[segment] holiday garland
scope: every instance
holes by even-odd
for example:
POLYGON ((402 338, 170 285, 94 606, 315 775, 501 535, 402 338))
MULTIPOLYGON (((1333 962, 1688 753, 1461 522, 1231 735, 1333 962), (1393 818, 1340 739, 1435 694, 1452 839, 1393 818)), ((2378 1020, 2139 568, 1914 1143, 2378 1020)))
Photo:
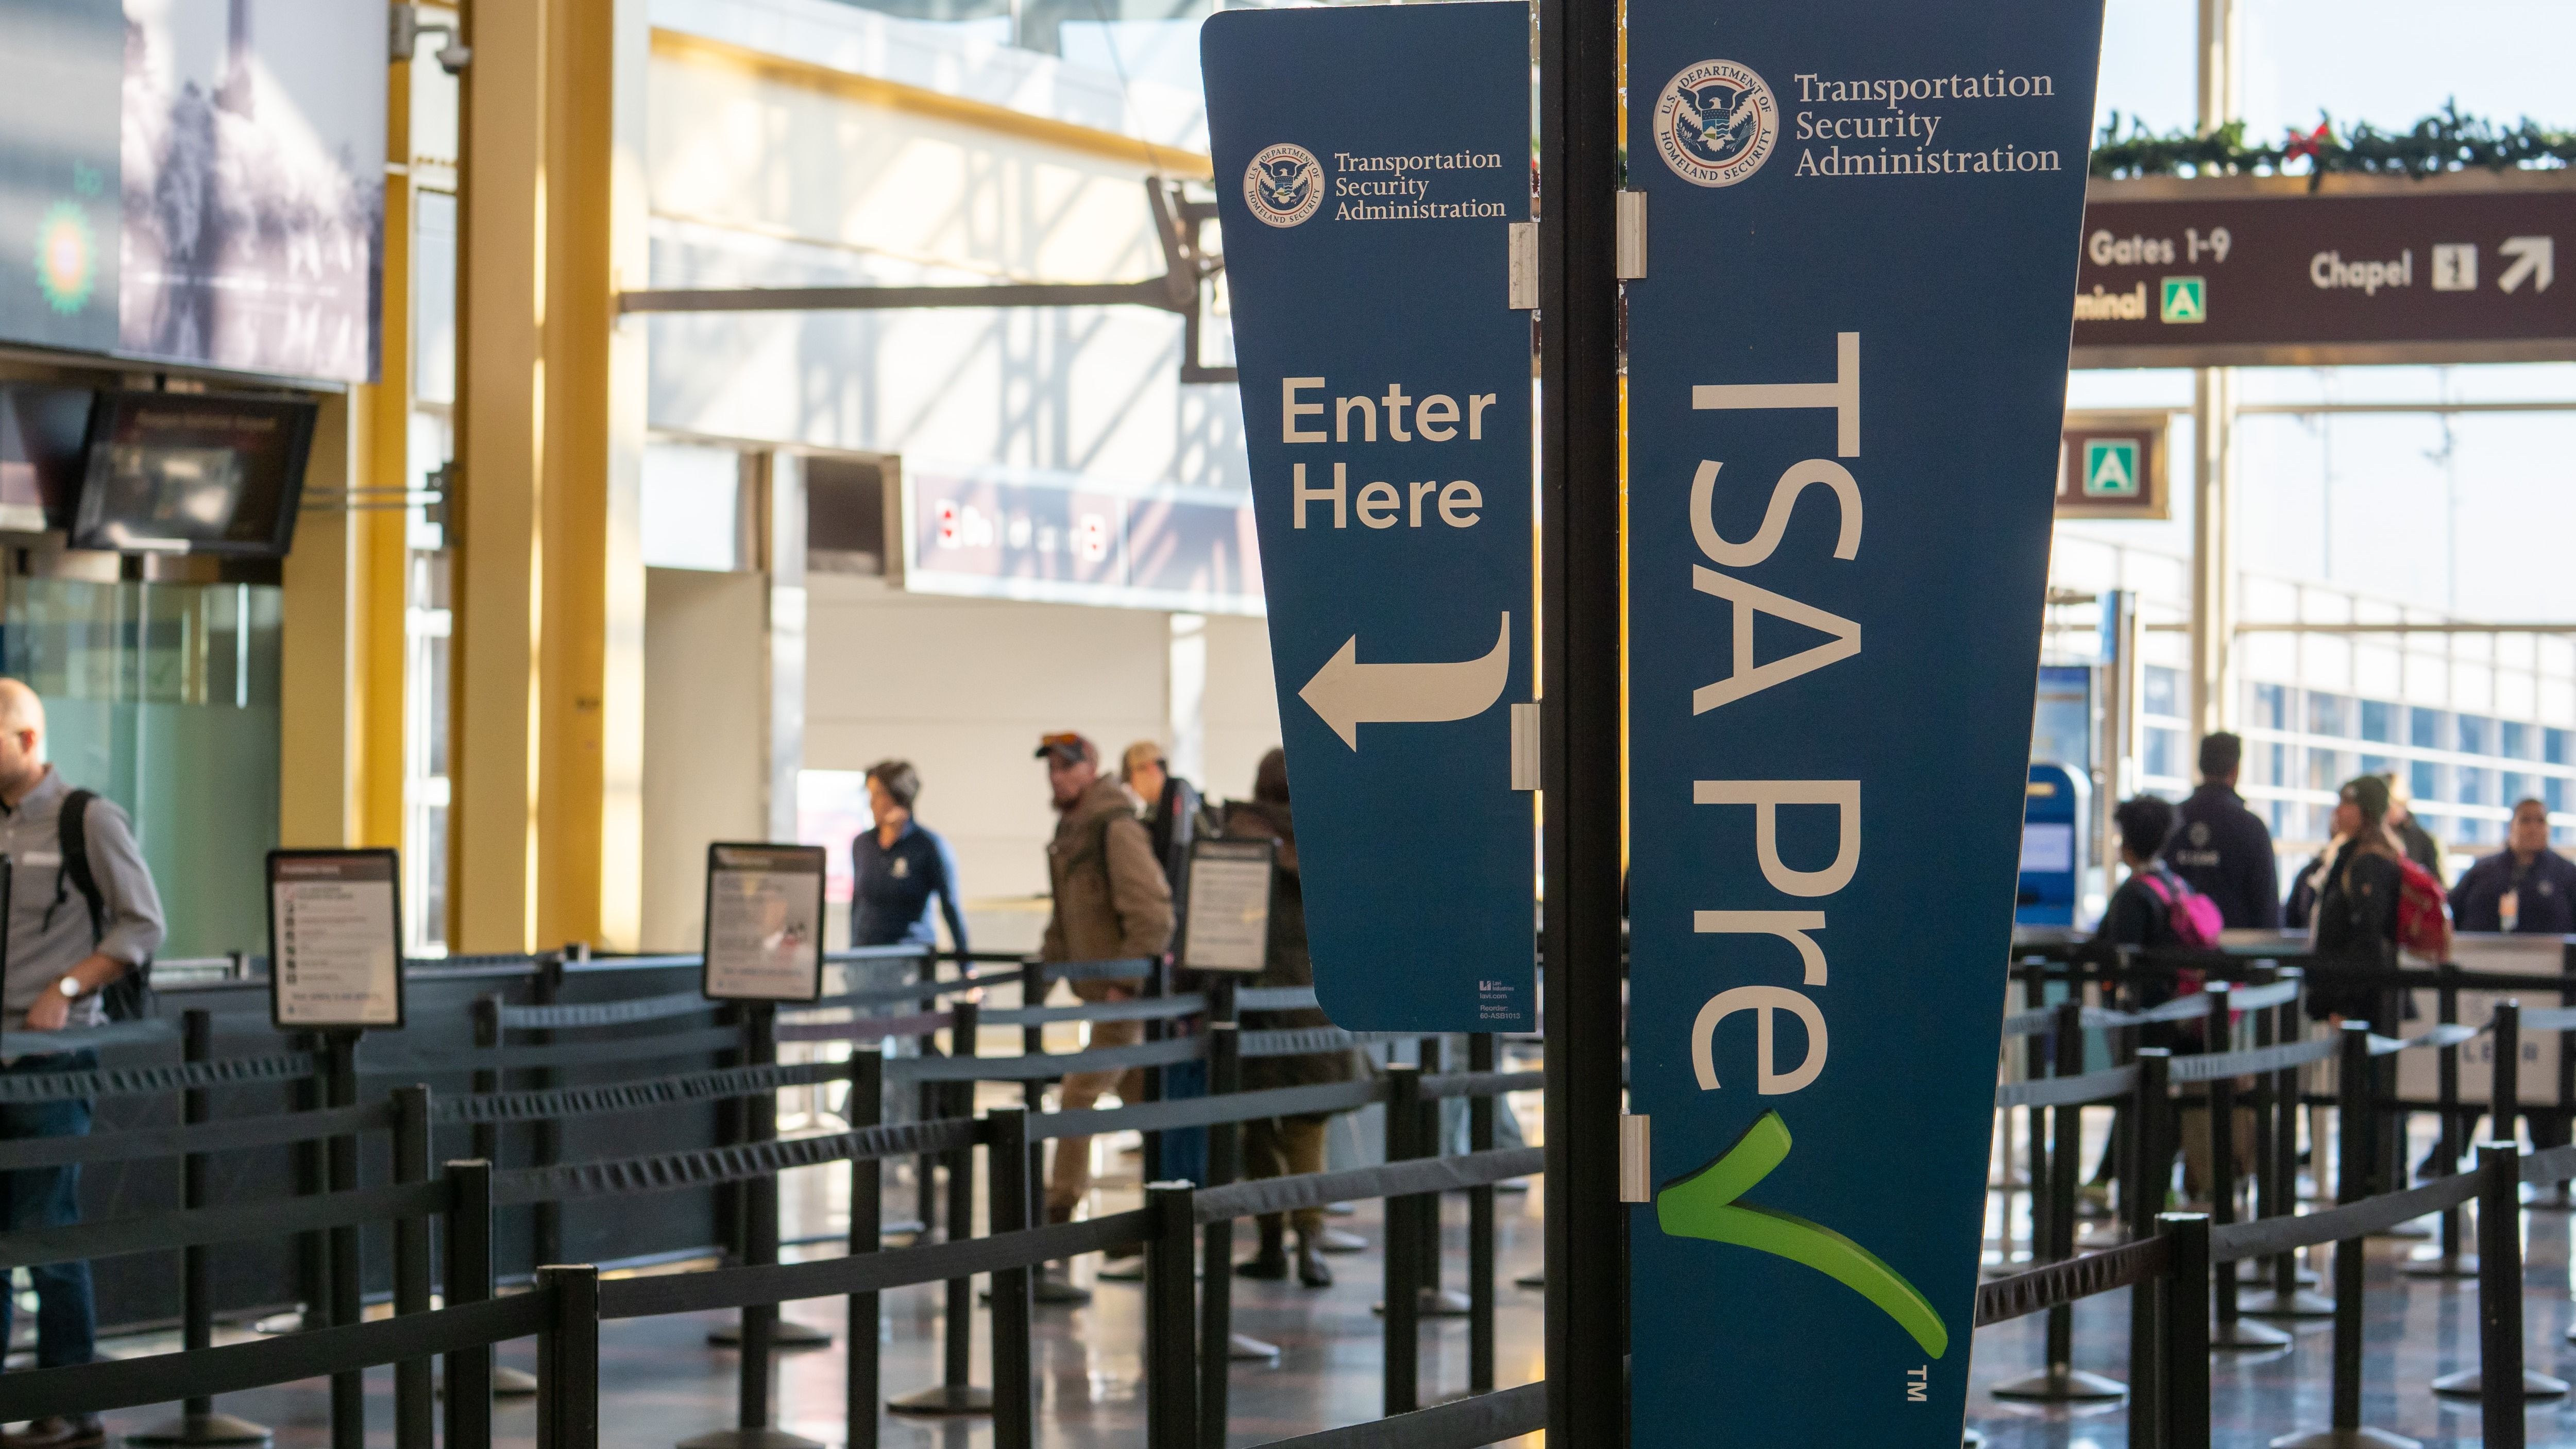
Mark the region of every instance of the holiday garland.
POLYGON ((2526 118, 2509 127, 2461 114, 2453 103, 2404 132, 2385 132, 2364 121, 2340 132, 2326 116, 2312 133, 2290 132, 2280 145, 2247 144, 2243 122, 2231 122, 2204 135, 2184 130, 2157 135, 2135 119, 2113 113, 2098 137, 2090 161, 2091 175, 2107 178, 2233 174, 2308 175, 2312 189, 2326 174, 2402 174, 2417 177, 2478 167, 2495 170, 2576 166, 2576 133, 2545 128, 2526 118), (2304 173, 2291 169, 2301 159, 2307 163, 2304 173))

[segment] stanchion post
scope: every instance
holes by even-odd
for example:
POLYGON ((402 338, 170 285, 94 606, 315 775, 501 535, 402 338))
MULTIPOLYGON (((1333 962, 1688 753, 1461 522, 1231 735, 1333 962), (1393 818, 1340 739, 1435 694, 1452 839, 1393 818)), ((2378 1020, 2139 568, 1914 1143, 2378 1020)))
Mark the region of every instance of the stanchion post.
MULTIPOLYGON (((937 1198, 934 1186, 938 1155, 924 1152, 915 1158, 917 1200, 915 1218, 923 1224, 921 1241, 929 1242, 937 1223, 937 1198)), ((944 1115, 945 1084, 926 1081, 917 1084, 915 1120, 930 1120, 944 1115)), ((937 960, 927 951, 917 959, 916 981, 929 988, 937 981, 937 960)), ((935 1049, 935 1033, 926 1033, 916 1039, 920 1056, 931 1056, 935 1049)), ((935 991, 927 991, 913 1002, 914 1009, 936 1008, 939 999, 935 991)), ((965 962, 960 961, 960 974, 965 974, 965 962)))
MULTIPOLYGON (((2560 1029, 2557 1039, 2555 1129, 2553 1136, 2559 1142, 2576 1141, 2576 1026, 2560 1029)), ((2551 1185, 2546 1197, 2547 1206, 2571 1207, 2569 1183, 2563 1178, 2551 1185)), ((2576 982, 2563 982, 2559 988, 2561 1010, 2576 1006, 2576 982)))
MULTIPOLYGON (((972 1276, 946 1280, 943 1332, 942 1379, 939 1385, 890 1400, 888 1406, 899 1412, 939 1415, 981 1414, 991 1412, 991 1392, 971 1383, 971 1338, 974 1301, 972 1276)), ((949 1174, 946 1213, 948 1241, 964 1241, 971 1237, 975 1186, 974 1147, 970 1144, 947 1153, 949 1174)), ((976 1054, 978 1004, 971 997, 960 995, 951 1006, 951 1060, 972 1060, 976 1054)), ((973 1117, 974 1081, 942 1083, 951 1110, 940 1115, 962 1118, 973 1117)))
POLYGON ((2509 1139, 2479 1144, 2479 1246, 2482 1269, 2479 1282, 2481 1424, 2485 1449, 2525 1449, 2524 1349, 2520 1242, 2520 1179, 2518 1146, 2509 1139))
MULTIPOLYGON (((300 1327, 328 1326, 331 1307, 329 1240, 327 1230, 317 1229, 298 1234, 296 1244, 297 1290, 301 1302, 300 1327)), ((294 1110, 311 1111, 323 1109, 329 1101, 330 1046, 324 1033, 312 1032, 300 1036, 315 1062, 312 1073, 296 1080, 291 1093, 294 1110)), ((329 1191, 328 1144, 322 1139, 309 1139, 293 1144, 291 1152, 297 1195, 313 1198, 329 1191)))
POLYGON ((550 1295, 549 1314, 538 1343, 539 1389, 536 1449, 599 1449, 599 1323, 598 1276, 595 1266, 541 1266, 537 1271, 538 1289, 550 1295))
POLYGON ((2210 1218, 2198 1213, 2169 1213, 2158 1216, 2157 1231, 2168 1242, 2168 1269, 2157 1283, 2136 1285, 2132 1294, 2161 1300, 2158 1316, 2161 1320, 2159 1396, 2162 1400, 2161 1449, 2211 1449, 2209 1308, 2212 1278, 2210 1218))
MULTIPOLYGON (((395 1117, 391 1136, 393 1180, 400 1185, 428 1182, 431 1170, 430 1093, 425 1086, 409 1085, 395 1088, 392 1095, 395 1117)), ((405 1217, 394 1222, 393 1305, 397 1314, 422 1314, 430 1310, 432 1265, 431 1224, 427 1217, 405 1217)), ((436 1418, 431 1361, 424 1357, 395 1363, 395 1449, 433 1449, 436 1418)))
POLYGON ((1153 1214, 1151 1235, 1145 1245, 1147 1449, 1189 1449, 1197 1440, 1197 1375, 1193 1270, 1195 1238, 1195 1189, 1187 1182, 1154 1182, 1145 1188, 1146 1208, 1153 1214))
MULTIPOLYGON (((877 1399, 880 1370, 878 1334, 879 1294, 872 1291, 848 1295, 844 1325, 846 1449, 876 1449, 879 1440, 877 1399)), ((880 1248, 882 1219, 882 1160, 872 1155, 854 1154, 850 1160, 848 1252, 853 1255, 877 1252, 880 1248)), ((882 1054, 854 1050, 850 1063, 850 1090, 845 1115, 853 1132, 878 1126, 882 1117, 882 1054)))
MULTIPOLYGON (((2331 1428, 2341 1436, 2361 1430, 2361 1411, 2365 1243, 2357 1234, 2335 1243, 2333 1266, 2335 1285, 2332 1358, 2331 1428)), ((2338 1055, 2337 1204, 2356 1203, 2368 1195, 2369 1145, 2372 1133, 2370 1032, 2366 1022, 2343 1022, 2338 1055)))
MULTIPOLYGON (((1445 1316, 1454 1311, 1442 1291, 1443 1262, 1441 1221, 1442 1195, 1427 1192, 1405 1204, 1413 1215, 1417 1245, 1418 1295, 1422 1301, 1420 1312, 1425 1316, 1445 1316)), ((1442 1129, 1442 1102, 1428 1096, 1417 1105, 1418 1122, 1415 1140, 1418 1156, 1446 1156, 1449 1144, 1442 1129)), ((1447 1070, 1445 1042, 1439 1035, 1418 1038, 1417 1051, 1423 1079, 1439 1075, 1447 1070)))
MULTIPOLYGON (((2437 1091, 2441 1114, 2439 1141, 2443 1176, 2457 1171, 2463 1152, 2463 1126, 2458 1094, 2459 1044, 2447 1043, 2440 1048, 2437 1060, 2437 1091)), ((2442 1213, 2440 1229, 2441 1254, 2445 1265, 2457 1265, 2462 1247, 2462 1213, 2456 1205, 2442 1213)), ((2445 962, 2439 969, 2443 978, 2437 992, 2437 1013, 2439 1025, 2455 1025, 2458 1020, 2458 989, 2453 979, 2457 968, 2445 962)))
MULTIPOLYGON (((2129 1242, 2142 1242, 2155 1233, 2169 1192, 2173 1154, 2169 1092, 2171 1052, 2164 1048, 2140 1048, 2135 1052, 2136 1086, 2130 1108, 2130 1180, 2123 1195, 2129 1242)), ((2131 1291, 2129 1437, 2130 1449, 2156 1449, 2165 1420, 2163 1399, 2169 1365, 2159 1365, 2158 1294, 2143 1284, 2131 1291)))
MULTIPOLYGON (((2067 1103, 2051 1109, 2052 1131, 2049 1232, 2045 1250, 2047 1261, 2063 1261, 2073 1255, 2076 1232, 2076 1200, 2081 1162, 2082 1106, 2067 1103)), ((2061 1079, 2081 1075, 2083 1056, 2081 988, 2071 983, 2070 997, 2058 1006, 2054 1028, 2055 1076, 2061 1079)), ((2071 1362, 2071 1306, 2059 1305, 2050 1311, 2046 1331, 2047 1366, 2051 1376, 2061 1376, 2071 1362)))
MULTIPOLYGON (((2211 1221, 2217 1224, 2233 1223, 2237 1216, 2238 1179, 2235 1159, 2237 1102, 2234 1078, 2223 1075, 2207 1080, 2205 1102, 2209 1116, 2211 1221)), ((2211 1344, 2228 1348, 2275 1348, 2289 1341, 2286 1334, 2240 1317, 2239 1283, 2232 1264, 2215 1278, 2215 1327, 2208 1333, 2211 1344)), ((2210 983, 2212 1007, 2204 1038, 2213 1054, 2233 1050, 2232 990, 2224 983, 2210 983)))
POLYGON ((2518 999, 2507 998, 2496 1003, 2491 1023, 2492 1066, 2491 1131, 2494 1141, 2515 1141, 2518 1135, 2520 1042, 2518 999))
MULTIPOLYGON (((1163 1133, 1159 1130, 1147 1130, 1141 1134, 1142 1152, 1140 1163, 1142 1180, 1148 1183, 1163 1180, 1163 1133)), ((1158 957, 1149 966, 1140 990, 1142 999, 1159 1001, 1169 994, 1171 967, 1167 959, 1158 957)), ((1165 1099, 1165 1065, 1155 1064, 1142 1069, 1142 1099, 1147 1102, 1158 1102, 1165 1099)), ((1149 1018, 1143 1025, 1142 1040, 1148 1043, 1158 1043, 1172 1037, 1170 1018, 1149 1018)))
MULTIPOLYGON (((329 1229, 330 1324, 349 1327, 362 1321, 360 1229, 351 1224, 329 1229)), ((332 1375, 330 1387, 332 1449, 364 1449, 365 1438, 363 1374, 352 1371, 332 1375)), ((332 1108, 354 1106, 357 1098, 354 1059, 360 1033, 353 1030, 334 1030, 324 1033, 326 1102, 332 1108)), ((327 1145, 329 1189, 334 1195, 356 1191, 358 1184, 358 1138, 346 1134, 330 1138, 327 1145)))
MULTIPOLYGON (((193 1449, 266 1444, 272 1436, 268 1427, 229 1415, 216 1415, 211 1396, 185 1399, 180 1416, 123 1436, 128 1444, 156 1449, 193 1449)), ((211 1346, 213 1306, 209 1249, 198 1243, 182 1248, 182 1350, 196 1352, 211 1346)), ((191 1008, 181 1015, 182 1061, 199 1065, 212 1058, 212 1015, 203 1008, 191 1008)), ((182 1207, 193 1210, 210 1205, 209 1166, 205 1153, 188 1153, 181 1160, 182 1207)), ((193 1127, 211 1120, 211 1092, 203 1086, 191 1086, 182 1093, 182 1121, 193 1127)))
MULTIPOLYGON (((996 1268, 991 1274, 990 1354, 992 1369, 994 1449, 1034 1449, 1034 1391, 1031 1337, 1033 1312, 1032 1271, 1026 1267, 996 1268)), ((990 1230, 995 1236, 1027 1230, 1031 1226, 1028 1112, 1024 1107, 994 1107, 985 1114, 989 1128, 990 1230)))
MULTIPOLYGON (((1386 1203, 1383 1383, 1382 1413, 1390 1417, 1419 1408, 1419 1315, 1422 1243, 1418 1218, 1407 1199, 1389 1198, 1386 1203)), ((1419 1139, 1422 1101, 1419 1065, 1390 1064, 1386 1070, 1389 1088, 1386 1143, 1388 1162, 1412 1160, 1425 1154, 1419 1139)))
MULTIPOLYGON (((554 1264, 562 1258, 561 1205, 552 1200, 540 1200, 531 1206, 533 1263, 554 1264)), ((539 957, 532 993, 537 1004, 549 1006, 559 1003, 566 968, 562 952, 539 957)), ((538 1118, 532 1125, 532 1163, 548 1167, 559 1161, 561 1149, 561 1123, 549 1116, 538 1118)), ((551 1090, 560 1084, 560 1075, 548 1066, 532 1072, 532 1085, 539 1090, 551 1090)), ((531 1033, 531 1044, 541 1046, 553 1045, 556 1034, 549 1029, 531 1033)), ((738 1216, 731 1225, 730 1240, 739 1243, 742 1225, 738 1216)), ((730 1199, 738 1203, 739 1196, 719 1192, 719 1204, 730 1199)))
MULTIPOLYGON (((448 1162, 444 1168, 452 1189, 446 1224, 443 1297, 450 1308, 486 1301, 493 1296, 491 1163, 483 1158, 448 1162)), ((444 1449, 491 1449, 494 1348, 487 1344, 449 1352, 444 1357, 444 1449)))
MULTIPOLYGON (((2267 1164, 2260 1208, 2264 1217, 2291 1216, 2297 1213, 2297 1150, 2298 1128, 2303 1106, 2298 1067, 2291 1066, 2274 1073, 2271 1088, 2273 1128, 2273 1159, 2267 1164)), ((2273 1259, 2274 1307, 2285 1311, 2297 1309, 2299 1290, 2296 1250, 2285 1250, 2273 1259)), ((2304 1040, 2303 1002, 2296 998, 2276 1008, 2276 1036, 2281 1043, 2304 1040)), ((2299 981, 2304 995, 2305 970, 2295 968, 2283 971, 2285 977, 2299 981)))
MULTIPOLYGON (((2053 1240, 2052 1217, 2055 1209, 2048 1192, 2050 1158, 2043 1110, 2036 1106, 2024 1107, 2027 1147, 2025 1175, 2031 1206, 2031 1263, 2034 1267, 2044 1261, 2048 1243, 2053 1240)), ((2024 1079, 2036 1082, 2049 1073, 2046 1033, 2032 1032, 2024 1038, 2024 1079)), ((2035 1010, 2045 1006, 2046 976, 2044 969, 2033 966, 2023 980, 2025 1009, 2035 1010)))
MULTIPOLYGON (((474 999, 470 1008, 474 1045, 480 1052, 497 1049, 501 1041, 500 1013, 503 1003, 499 994, 487 994, 474 999)), ((501 1124, 496 1121, 478 1121, 472 1125, 472 1148, 477 1157, 496 1166, 501 1162, 501 1124)), ((500 1072, 494 1067, 478 1066, 472 1074, 472 1091, 478 1095, 496 1095, 502 1090, 500 1072)))
MULTIPOLYGON (((1493 1392, 1495 1369, 1495 1302, 1494 1263, 1496 1250, 1495 1185, 1488 1183, 1469 1189, 1469 1393, 1481 1394, 1493 1392)), ((1497 1112, 1502 1106, 1497 1094, 1480 1093, 1468 1099, 1470 1152, 1479 1153, 1494 1150, 1497 1112)), ((1469 1067, 1472 1072, 1489 1073, 1496 1069, 1495 1041, 1492 1033, 1476 1033, 1468 1036, 1469 1067)))
MULTIPOLYGON (((1229 1410, 1229 1374, 1232 1351, 1231 1297, 1234 1220, 1227 1218, 1207 1223, 1203 1230, 1198 1392, 1199 1440, 1204 1449, 1225 1449, 1229 1410)), ((1240 1091, 1240 1039, 1235 977, 1214 975, 1209 982, 1209 1096, 1220 1097, 1240 1091)), ((1239 1125, 1221 1122, 1208 1128, 1208 1185, 1219 1186, 1233 1182, 1241 1170, 1239 1125)))

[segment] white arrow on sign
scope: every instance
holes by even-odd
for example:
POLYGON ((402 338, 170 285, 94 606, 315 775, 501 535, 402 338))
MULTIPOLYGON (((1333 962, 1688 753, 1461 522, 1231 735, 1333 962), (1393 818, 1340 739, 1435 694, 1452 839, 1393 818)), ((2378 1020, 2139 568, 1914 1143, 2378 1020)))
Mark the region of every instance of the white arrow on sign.
POLYGON ((2507 238, 2499 248, 2501 254, 2518 259, 2503 272, 2498 281, 2499 289, 2508 294, 2515 292, 2526 278, 2534 280, 2535 293, 2547 291, 2554 280, 2554 239, 2544 235, 2507 238))
POLYGON ((1354 752, 1358 749, 1358 726, 1365 722, 1448 722, 1480 715, 1500 698, 1509 678, 1510 615, 1504 612, 1496 645, 1482 658, 1452 663, 1361 663, 1356 660, 1356 635, 1349 638, 1300 691, 1300 696, 1354 752))

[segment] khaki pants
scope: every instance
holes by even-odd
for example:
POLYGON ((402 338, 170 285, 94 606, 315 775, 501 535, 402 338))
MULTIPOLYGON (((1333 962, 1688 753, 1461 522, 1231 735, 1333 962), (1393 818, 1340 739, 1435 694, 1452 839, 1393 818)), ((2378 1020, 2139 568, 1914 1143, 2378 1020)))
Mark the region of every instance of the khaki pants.
MULTIPOLYGON (((1328 1119, 1322 1116, 1298 1116, 1272 1119, 1257 1119, 1244 1124, 1244 1152, 1247 1180, 1318 1173, 1325 1169, 1325 1126, 1328 1119)), ((1297 1233, 1310 1237, 1321 1232, 1324 1214, 1320 1207, 1296 1208, 1291 1216, 1297 1233)), ((1266 1235, 1279 1232, 1282 1214, 1263 1214, 1259 1220, 1266 1235)))
MULTIPOLYGON (((2184 1192, 2191 1202, 2207 1202, 2212 1184, 2213 1139, 2205 1085, 2193 1084, 2184 1088, 2183 1097, 2200 1102, 2200 1109, 2179 1113, 2181 1146, 2184 1163, 2184 1192)), ((2236 1182, 2241 1192, 2251 1180, 2255 1167, 2252 1156, 2255 1134, 2255 1116, 2251 1106, 2237 1106, 2234 1111, 2232 1154, 2236 1182)), ((2235 1085, 2239 1103, 2252 1091, 2253 1078, 2239 1078, 2235 1085)))
MULTIPOLYGON (((1046 1200, 1049 1221, 1068 1220, 1091 1186, 1090 1137, 1057 1138, 1046 1200)), ((1142 1101, 1144 1070, 1132 1067, 1123 1071, 1097 1071, 1068 1074, 1059 1089, 1058 1111, 1087 1110, 1102 1096, 1114 1091, 1125 1104, 1142 1101)), ((1086 1050, 1139 1044, 1143 1038, 1143 1023, 1138 1021, 1091 1022, 1086 1050)))

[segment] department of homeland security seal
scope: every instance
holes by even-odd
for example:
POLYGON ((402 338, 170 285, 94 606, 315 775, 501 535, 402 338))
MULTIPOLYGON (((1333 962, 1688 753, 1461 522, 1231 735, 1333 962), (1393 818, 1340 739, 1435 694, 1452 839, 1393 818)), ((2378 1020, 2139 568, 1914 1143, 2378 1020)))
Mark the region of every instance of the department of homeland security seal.
POLYGON ((1319 163, 1312 153, 1293 143, 1278 143, 1261 150, 1246 168, 1243 184, 1245 201, 1253 216, 1268 225, 1282 228, 1295 226, 1310 218, 1319 208, 1327 186, 1319 163))
POLYGON ((1658 97, 1653 118, 1654 146, 1673 172, 1692 184, 1713 188, 1734 185, 1755 173, 1771 155, 1779 128, 1779 107, 1765 82, 1748 68, 1727 60, 1705 60, 1676 74, 1658 97))

